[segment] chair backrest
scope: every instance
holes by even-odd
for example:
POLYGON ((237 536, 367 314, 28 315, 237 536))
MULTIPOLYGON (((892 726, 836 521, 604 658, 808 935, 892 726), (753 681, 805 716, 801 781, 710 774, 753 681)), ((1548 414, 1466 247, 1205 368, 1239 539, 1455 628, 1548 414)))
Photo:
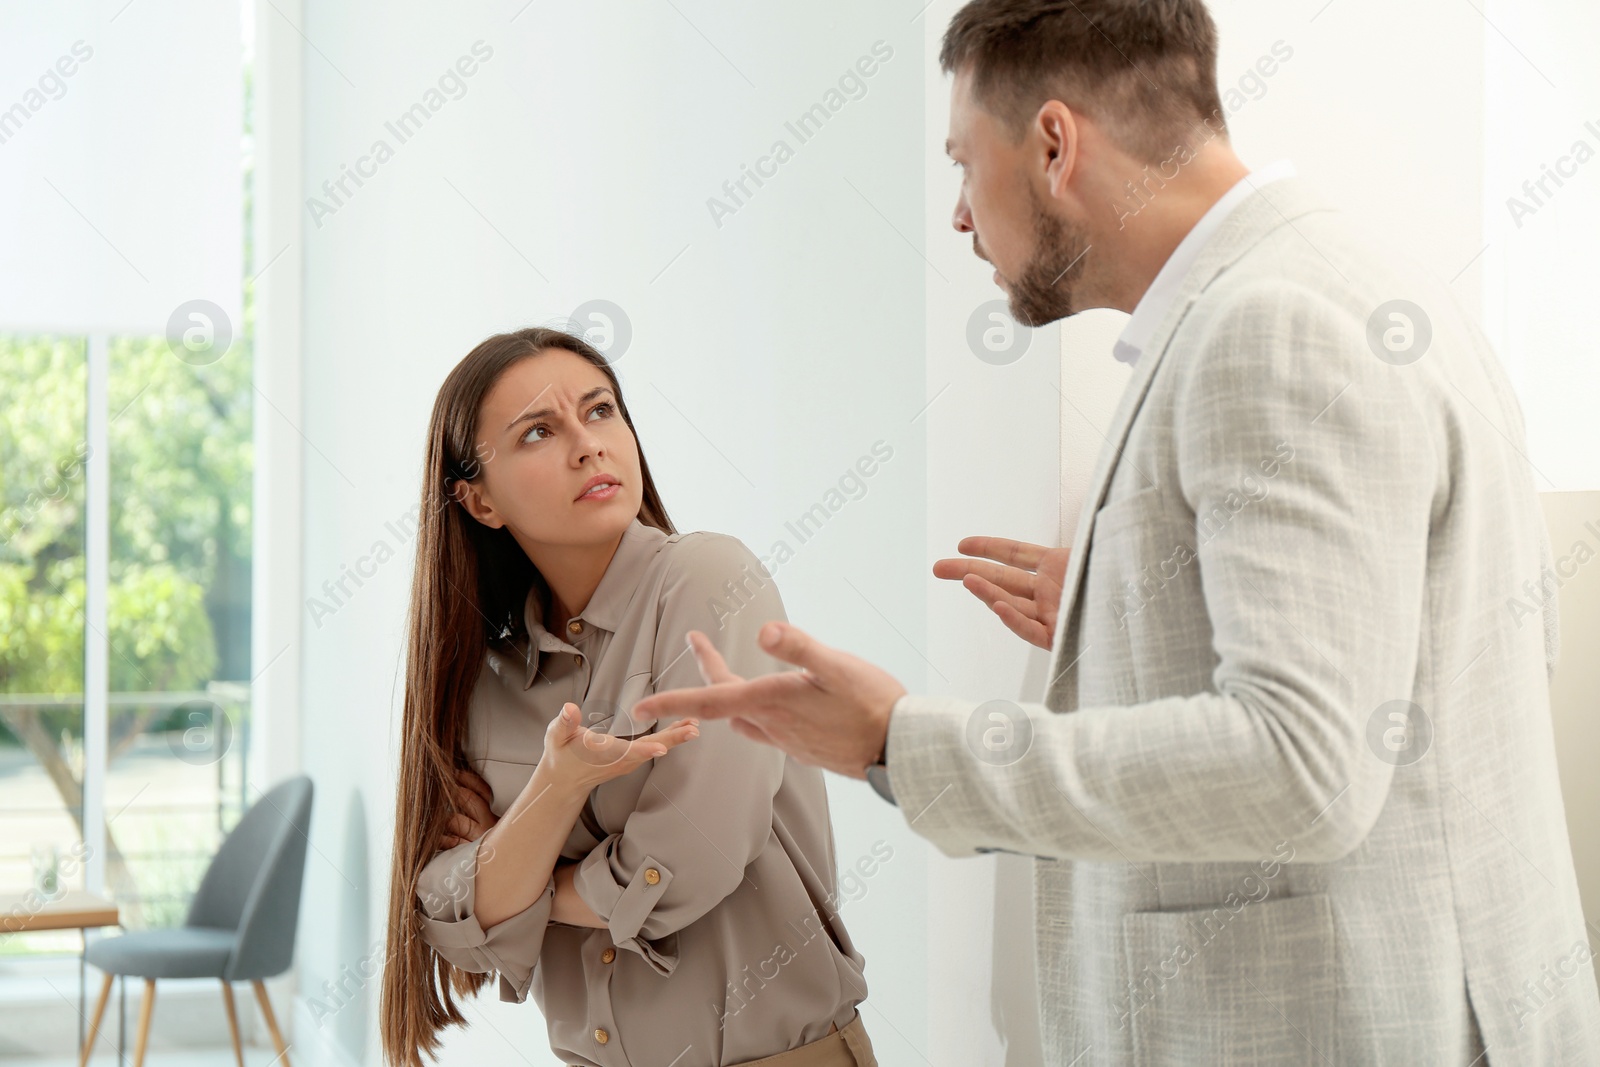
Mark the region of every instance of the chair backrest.
POLYGON ((260 797, 246 812, 224 840, 204 876, 187 914, 186 925, 237 931, 239 936, 224 979, 239 981, 270 977, 286 971, 292 960, 310 823, 313 789, 310 778, 302 775, 282 781, 260 797))

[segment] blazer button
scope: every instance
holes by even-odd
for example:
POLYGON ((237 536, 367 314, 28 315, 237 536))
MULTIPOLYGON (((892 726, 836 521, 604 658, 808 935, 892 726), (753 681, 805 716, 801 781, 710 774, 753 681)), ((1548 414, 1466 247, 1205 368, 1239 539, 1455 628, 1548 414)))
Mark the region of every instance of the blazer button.
POLYGON ((652 867, 645 870, 645 878, 646 882, 652 885, 657 884, 660 880, 660 876, 659 872, 656 868, 652 867))
POLYGON ((600 958, 602 962, 607 964, 612 963, 616 955, 614 947, 607 947, 602 953, 600 958))
POLYGON ((594 1035, 596 1041, 601 1044, 605 1044, 609 1041, 609 1036, 606 1030, 602 1028, 595 1028, 594 1035))
POLYGON ((578 634, 582 632, 583 624, 581 620, 574 620, 568 624, 569 631, 574 634, 578 634))

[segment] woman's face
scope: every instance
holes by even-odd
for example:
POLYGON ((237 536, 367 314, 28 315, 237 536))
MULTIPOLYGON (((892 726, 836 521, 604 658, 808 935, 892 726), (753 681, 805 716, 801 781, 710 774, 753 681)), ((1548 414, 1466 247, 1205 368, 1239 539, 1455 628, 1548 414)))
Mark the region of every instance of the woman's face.
POLYGON ((506 370, 484 398, 478 415, 477 446, 480 474, 473 483, 459 483, 462 501, 473 516, 491 527, 508 527, 526 553, 541 545, 584 546, 616 539, 638 514, 643 503, 638 444, 621 413, 609 378, 594 364, 565 349, 552 348, 518 362, 506 370), (621 484, 594 495, 584 495, 586 483, 597 474, 621 484))

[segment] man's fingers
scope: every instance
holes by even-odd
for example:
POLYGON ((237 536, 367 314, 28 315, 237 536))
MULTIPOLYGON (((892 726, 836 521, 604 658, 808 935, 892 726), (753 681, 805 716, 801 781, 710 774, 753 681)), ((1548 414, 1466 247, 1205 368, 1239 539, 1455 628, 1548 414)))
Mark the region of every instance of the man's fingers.
POLYGON ((1009 592, 977 575, 970 575, 963 585, 992 609, 998 610, 1001 605, 1007 606, 1020 615, 1031 620, 1037 619, 1037 605, 1031 598, 1023 596, 1014 596, 1009 592))
POLYGON ((1002 576, 1009 570, 1017 578, 1010 581, 1026 581, 1030 574, 1017 568, 1009 568, 986 560, 974 560, 964 557, 948 557, 933 561, 933 576, 955 582, 960 581, 969 574, 978 574, 999 585, 1002 580, 1002 576))
POLYGON ((1008 604, 1002 602, 993 606, 996 613, 1004 624, 1016 635, 1029 643, 1049 650, 1053 647, 1046 627, 1034 619, 1031 614, 1027 615, 1017 611, 1008 604))
POLYGON ((703 680, 708 684, 721 684, 743 680, 731 671, 719 651, 705 634, 692 629, 686 636, 687 643, 696 659, 703 680))
POLYGON ((810 674, 825 679, 834 675, 838 660, 836 650, 818 641, 799 628, 785 622, 772 621, 764 625, 758 633, 758 640, 762 648, 774 657, 787 663, 801 667, 810 674))
POLYGON ((739 716, 756 719, 762 706, 784 691, 798 672, 784 671, 750 680, 706 686, 675 689, 653 694, 642 699, 633 706, 631 713, 636 721, 690 717, 701 719, 726 719, 739 716))
POLYGON ((759 726, 750 720, 740 717, 733 717, 728 720, 730 727, 737 733, 751 740, 770 745, 775 745, 773 739, 759 726))
POLYGON ((1038 563, 1048 550, 1046 546, 1007 538, 991 536, 969 536, 958 542, 957 550, 967 555, 983 557, 1004 564, 1032 571, 1037 569, 1038 563))
POLYGON ((1036 576, 1031 573, 986 562, 959 560, 939 560, 934 564, 935 577, 961 580, 964 587, 993 609, 998 602, 1005 602, 1019 612, 1030 617, 1034 614, 1034 599, 1036 576))

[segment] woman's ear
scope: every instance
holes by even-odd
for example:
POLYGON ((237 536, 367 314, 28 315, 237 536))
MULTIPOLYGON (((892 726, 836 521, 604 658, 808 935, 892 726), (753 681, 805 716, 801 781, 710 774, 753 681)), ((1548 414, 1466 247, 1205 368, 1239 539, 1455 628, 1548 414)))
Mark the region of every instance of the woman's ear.
POLYGON ((481 523, 492 528, 500 528, 504 526, 504 520, 499 517, 480 485, 459 478, 452 485, 452 494, 463 506, 471 516, 481 523))

